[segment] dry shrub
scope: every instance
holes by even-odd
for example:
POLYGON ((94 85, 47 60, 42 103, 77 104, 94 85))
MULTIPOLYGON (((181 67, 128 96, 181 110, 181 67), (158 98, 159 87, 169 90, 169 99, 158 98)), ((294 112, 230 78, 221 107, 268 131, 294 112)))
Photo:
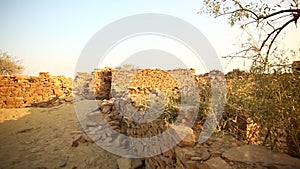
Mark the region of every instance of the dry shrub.
POLYGON ((222 121, 219 126, 222 130, 226 130, 249 143, 261 144, 271 148, 283 151, 287 151, 290 155, 300 157, 300 76, 288 73, 262 74, 234 73, 227 75, 227 99, 222 121))
POLYGON ((262 74, 255 76, 255 86, 256 102, 250 114, 255 117, 255 120, 261 127, 266 128, 267 134, 266 132, 265 138, 263 144, 269 144, 272 149, 276 148, 283 149, 286 144, 287 144, 289 154, 291 155, 300 157, 300 90, 300 77, 293 74, 287 73, 282 74, 270 74, 266 75, 262 74), (283 138, 286 138, 286 143, 285 142, 283 138))

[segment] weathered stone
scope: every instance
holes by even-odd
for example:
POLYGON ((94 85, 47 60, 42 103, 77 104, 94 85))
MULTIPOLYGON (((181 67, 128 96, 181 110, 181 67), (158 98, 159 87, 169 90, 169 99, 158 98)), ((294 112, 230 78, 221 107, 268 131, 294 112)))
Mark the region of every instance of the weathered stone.
POLYGON ((210 168, 215 169, 232 169, 232 167, 228 164, 221 158, 219 157, 215 157, 217 158, 212 158, 205 162, 205 164, 207 164, 210 168))
MULTIPOLYGON (((206 148, 201 148, 203 149, 197 149, 197 152, 202 155, 198 156, 200 157, 202 161, 205 161, 209 159, 210 158, 210 154, 206 148)), ((192 161, 193 156, 191 159, 192 161)))
POLYGON ((193 147, 175 147, 175 153, 177 157, 178 158, 183 162, 190 161, 188 160, 195 161, 207 161, 205 160, 209 159, 210 155, 207 149, 208 148, 200 147, 197 148, 193 147))
POLYGON ((140 159, 133 159, 124 157, 120 157, 122 158, 117 159, 117 162, 119 169, 135 169, 142 166, 143 164, 142 160, 140 159))
POLYGON ((185 169, 213 169, 215 168, 211 168, 209 165, 200 163, 199 161, 186 161, 188 162, 184 163, 185 169))
POLYGON ((65 167, 66 166, 69 159, 69 157, 67 156, 63 158, 60 162, 59 167, 65 167))
POLYGON ((193 130, 191 128, 184 126, 174 126, 176 125, 172 126, 172 127, 174 134, 173 136, 174 140, 179 141, 181 142, 178 145, 178 146, 183 147, 190 147, 195 145, 196 141, 196 137, 193 130))
POLYGON ((202 158, 200 157, 191 157, 190 160, 193 161, 202 161, 202 158))
POLYGON ((266 166, 270 165, 279 166, 279 168, 298 168, 300 165, 300 159, 298 159, 291 157, 286 154, 281 153, 277 153, 267 149, 265 147, 253 145, 244 145, 246 146, 235 147, 228 150, 224 152, 222 156, 227 159, 231 161, 234 161, 246 163, 250 164, 259 163, 266 166))

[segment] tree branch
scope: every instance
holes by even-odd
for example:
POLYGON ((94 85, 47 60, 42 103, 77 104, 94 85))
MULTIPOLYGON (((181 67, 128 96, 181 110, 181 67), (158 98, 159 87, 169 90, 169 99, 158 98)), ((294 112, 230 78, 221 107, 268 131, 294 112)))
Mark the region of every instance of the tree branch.
MULTIPOLYGON (((284 24, 284 25, 277 29, 275 30, 279 30, 278 31, 274 37, 271 41, 269 47, 268 45, 268 49, 266 57, 266 62, 268 58, 268 56, 269 54, 272 46, 275 40, 283 29, 290 24, 290 23, 295 21, 295 18, 294 18, 290 20, 284 24)), ((262 45, 261 48, 263 47, 262 45)))
POLYGON ((248 9, 242 8, 240 9, 238 9, 233 11, 221 13, 220 14, 215 16, 215 17, 219 17, 225 15, 233 14, 237 12, 248 12, 254 15, 256 17, 252 19, 258 20, 259 18, 259 16, 254 12, 248 9))
POLYGON ((271 17, 276 16, 276 15, 288 12, 291 13, 300 13, 300 9, 288 9, 286 10, 281 10, 265 16, 262 16, 262 15, 257 18, 260 19, 267 19, 271 17))

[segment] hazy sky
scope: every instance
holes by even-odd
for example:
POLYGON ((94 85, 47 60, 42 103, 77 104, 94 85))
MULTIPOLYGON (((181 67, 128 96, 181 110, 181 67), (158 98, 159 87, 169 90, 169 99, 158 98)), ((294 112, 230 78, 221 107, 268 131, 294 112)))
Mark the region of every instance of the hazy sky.
MULTIPOLYGON (((188 1, 178 0, 153 0, 149 1, 133 0, 115 0, 111 1, 103 0, 92 1, 66 0, 0 0, 0 19, 1 23, 0 30, 0 50, 9 52, 12 55, 22 59, 25 67, 24 74, 36 75, 41 71, 46 71, 56 75, 62 75, 73 76, 76 63, 84 46, 95 33, 105 26, 117 20, 130 15, 148 13, 158 13, 171 15, 187 21, 199 29, 208 39, 213 46, 219 56, 235 51, 234 45, 239 35, 237 28, 232 28, 228 25, 226 20, 217 19, 204 15, 197 14, 202 4, 202 0, 192 0, 188 1)), ((288 42, 294 41, 299 42, 295 37, 300 37, 300 31, 295 29, 292 33, 287 35, 288 42)), ((232 65, 228 68, 224 63, 225 69, 231 69, 240 65, 232 65)), ((144 52, 136 51, 134 57, 138 56, 144 52)), ((156 51, 158 55, 167 53, 156 51)), ((106 62, 114 67, 113 62, 106 62)))

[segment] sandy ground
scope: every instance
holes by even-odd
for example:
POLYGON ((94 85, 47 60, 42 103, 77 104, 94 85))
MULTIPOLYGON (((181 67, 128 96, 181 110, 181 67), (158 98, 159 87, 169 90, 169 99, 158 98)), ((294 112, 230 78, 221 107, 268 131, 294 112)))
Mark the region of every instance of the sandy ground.
POLYGON ((93 168, 114 169, 118 168, 116 161, 119 157, 108 152, 100 148, 94 143, 89 142, 83 143, 79 143, 79 147, 71 147, 74 138, 80 134, 86 137, 78 121, 72 104, 68 103, 63 103, 65 104, 50 108, 33 108, 11 109, 0 109, 0 168, 5 169, 13 168, 24 169, 38 168, 42 169, 61 168, 60 166, 67 165, 63 168, 75 168, 80 169, 93 168))

